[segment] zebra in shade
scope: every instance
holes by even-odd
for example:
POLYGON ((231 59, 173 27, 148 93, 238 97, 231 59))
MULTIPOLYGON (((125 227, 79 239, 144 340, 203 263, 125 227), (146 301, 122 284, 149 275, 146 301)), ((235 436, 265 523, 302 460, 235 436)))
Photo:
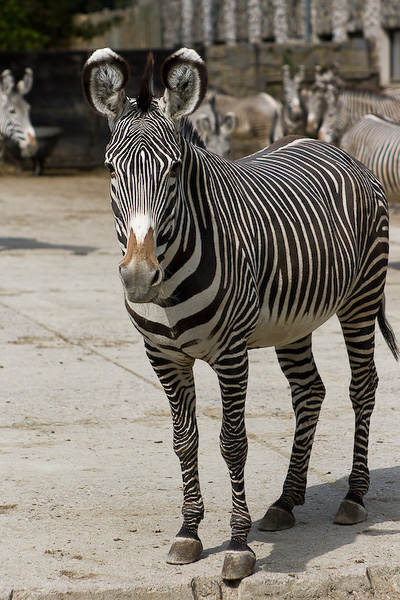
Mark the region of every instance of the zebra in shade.
POLYGON ((127 61, 109 49, 96 50, 83 67, 83 94, 93 109, 108 119, 112 135, 105 154, 105 164, 111 174, 111 201, 117 234, 123 254, 119 269, 125 295, 125 305, 134 325, 144 337, 147 355, 169 399, 173 421, 174 449, 180 461, 183 481, 183 525, 169 551, 167 562, 180 565, 198 560, 203 548, 197 531, 204 514, 198 471, 198 436, 193 366, 196 359, 207 361, 218 375, 222 402, 221 451, 229 470, 232 492, 231 540, 225 554, 222 575, 224 579, 240 579, 252 573, 256 557, 247 542, 251 521, 245 497, 244 470, 248 448, 244 416, 248 373, 248 349, 275 345, 280 365, 289 382, 297 421, 291 458, 281 497, 267 511, 259 527, 265 530, 280 530, 294 525, 293 507, 304 502, 307 472, 313 438, 325 390, 312 356, 311 332, 336 313, 342 326, 351 368, 350 394, 356 418, 353 461, 348 491, 335 516, 336 523, 350 524, 362 521, 368 516, 362 500, 370 485, 367 458, 369 424, 378 380, 374 363, 374 335, 376 319, 395 357, 399 354, 394 335, 385 318, 383 296, 388 256, 388 209, 382 185, 370 171, 341 150, 315 139, 288 137, 251 156, 234 162, 207 151, 185 117, 197 108, 206 93, 207 75, 205 64, 194 50, 182 48, 164 61, 161 74, 165 89, 162 98, 155 98, 151 87, 153 62, 149 56, 138 98, 128 98, 124 91, 130 77, 127 61))
POLYGON ((0 160, 4 158, 5 142, 7 138, 11 140, 20 147, 21 157, 33 157, 37 152, 38 148, 38 144, 35 132, 30 120, 30 106, 23 97, 28 94, 31 89, 33 81, 33 74, 32 69, 27 68, 22 79, 16 85, 12 72, 8 69, 2 72, 0 76, 0 160))
POLYGON ((383 185, 389 202, 400 202, 400 123, 386 118, 382 118, 375 115, 366 115, 348 130, 341 140, 340 147, 359 160, 365 165, 379 178, 383 185))

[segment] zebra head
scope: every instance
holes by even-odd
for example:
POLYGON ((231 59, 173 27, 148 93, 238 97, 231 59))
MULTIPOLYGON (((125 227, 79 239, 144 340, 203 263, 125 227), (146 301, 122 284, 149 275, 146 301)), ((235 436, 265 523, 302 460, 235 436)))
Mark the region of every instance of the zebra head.
POLYGON ((314 72, 314 82, 310 89, 310 92, 308 100, 308 111, 306 129, 306 134, 315 137, 317 134, 322 120, 326 105, 326 84, 322 77, 322 70, 320 66, 316 66, 314 72))
POLYGON ((7 69, 0 75, 0 137, 9 138, 19 146, 22 157, 32 157, 37 153, 38 145, 36 135, 30 119, 30 106, 23 97, 31 90, 33 79, 33 73, 31 69, 27 68, 23 77, 16 85, 11 71, 7 69))
POLYGON ((204 63, 195 51, 183 48, 167 58, 162 67, 161 74, 165 90, 161 99, 154 98, 152 88, 153 57, 149 55, 139 96, 135 98, 126 97, 124 90, 130 78, 129 67, 125 60, 110 49, 96 50, 85 64, 82 75, 84 95, 94 110, 108 119, 111 132, 111 138, 106 150, 105 163, 111 174, 111 199, 117 233, 123 256, 118 268, 128 302, 152 302, 159 296, 164 278, 164 272, 160 262, 174 227, 175 208, 179 185, 178 173, 182 162, 182 148, 179 135, 180 120, 195 110, 204 97, 207 85, 207 71, 204 63))
POLYGON ((300 65, 299 69, 293 77, 291 76, 290 67, 287 63, 282 68, 282 76, 284 99, 289 113, 289 117, 294 121, 301 119, 303 115, 303 109, 301 105, 300 94, 300 85, 304 82, 305 74, 305 69, 304 65, 300 65))
POLYGON ((339 103, 340 93, 336 86, 332 84, 327 84, 326 89, 326 108, 318 134, 318 138, 323 141, 330 143, 338 143, 340 135, 339 103))

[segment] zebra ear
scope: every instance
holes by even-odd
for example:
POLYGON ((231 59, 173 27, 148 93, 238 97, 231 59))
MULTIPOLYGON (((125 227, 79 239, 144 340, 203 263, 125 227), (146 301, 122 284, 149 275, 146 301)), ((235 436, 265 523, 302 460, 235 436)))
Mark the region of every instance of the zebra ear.
POLYGON ((291 80, 290 66, 288 64, 284 64, 282 67, 282 74, 283 82, 287 84, 289 84, 291 80))
POLYGON ((299 84, 303 83, 303 82, 305 78, 305 67, 304 65, 300 65, 297 72, 295 76, 295 81, 299 84))
POLYGON ((22 96, 28 94, 32 87, 33 81, 33 72, 31 68, 26 68, 25 71, 23 78, 18 82, 17 86, 16 86, 18 91, 22 96))
POLYGON ((182 48, 165 60, 161 69, 161 75, 162 81, 166 89, 160 103, 160 107, 169 118, 178 119, 191 113, 196 110, 204 98, 207 88, 208 79, 207 70, 204 62, 194 49, 182 48))
POLYGON ((5 70, 4 70, 0 76, 0 89, 3 94, 8 95, 12 92, 15 83, 13 74, 12 74, 11 70, 7 69, 5 70))
POLYGON ((93 110, 112 121, 116 121, 122 114, 126 103, 126 96, 124 90, 130 79, 130 72, 128 64, 122 57, 114 52, 109 48, 105 48, 96 50, 87 61, 83 67, 82 78, 83 92, 86 100, 93 110))

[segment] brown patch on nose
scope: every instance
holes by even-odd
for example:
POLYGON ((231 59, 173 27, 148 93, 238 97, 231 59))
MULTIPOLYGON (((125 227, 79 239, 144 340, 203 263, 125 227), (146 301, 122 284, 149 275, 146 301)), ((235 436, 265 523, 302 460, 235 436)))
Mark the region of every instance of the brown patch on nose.
POLYGON ((137 262, 145 262, 150 269, 158 268, 159 264, 155 252, 154 237, 153 228, 149 228, 142 243, 138 244, 136 235, 131 228, 130 232, 127 249, 125 256, 120 262, 120 266, 127 268, 134 258, 137 262))

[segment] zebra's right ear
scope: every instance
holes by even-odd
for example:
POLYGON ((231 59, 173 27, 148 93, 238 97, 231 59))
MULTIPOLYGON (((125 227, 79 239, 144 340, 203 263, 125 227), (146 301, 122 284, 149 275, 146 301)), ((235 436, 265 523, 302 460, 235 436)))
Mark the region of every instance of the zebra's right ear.
POLYGON ((86 100, 94 111, 112 121, 116 121, 122 114, 126 103, 126 97, 124 89, 128 83, 130 78, 130 72, 128 64, 122 57, 114 52, 109 48, 105 48, 96 50, 87 61, 83 67, 82 78, 83 91, 86 100))
POLYGON ((176 119, 189 115, 196 110, 204 98, 206 93, 208 81, 208 76, 206 66, 204 62, 194 49, 182 48, 165 60, 161 69, 161 76, 165 89, 164 95, 160 101, 160 107, 169 118, 176 119))
POLYGON ((29 93, 32 87, 33 83, 33 73, 32 69, 28 67, 25 71, 24 75, 20 81, 18 82, 16 87, 19 93, 23 96, 29 93))

